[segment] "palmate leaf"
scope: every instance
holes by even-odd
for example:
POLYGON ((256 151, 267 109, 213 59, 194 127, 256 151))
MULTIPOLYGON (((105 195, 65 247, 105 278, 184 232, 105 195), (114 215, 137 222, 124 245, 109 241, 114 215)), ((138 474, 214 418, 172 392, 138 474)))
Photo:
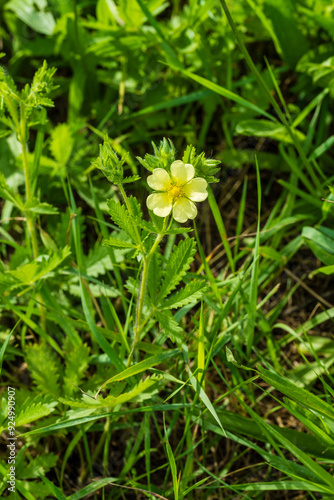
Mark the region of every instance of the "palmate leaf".
POLYGON ((167 296, 178 284, 186 273, 193 259, 196 249, 195 250, 196 244, 194 238, 189 238, 182 240, 176 247, 175 245, 167 263, 159 294, 158 301, 159 302, 167 296))
POLYGON ((192 302, 198 301, 201 298, 208 287, 204 281, 199 280, 195 280, 186 284, 185 287, 180 290, 166 300, 163 301, 159 309, 167 309, 178 308, 192 302))

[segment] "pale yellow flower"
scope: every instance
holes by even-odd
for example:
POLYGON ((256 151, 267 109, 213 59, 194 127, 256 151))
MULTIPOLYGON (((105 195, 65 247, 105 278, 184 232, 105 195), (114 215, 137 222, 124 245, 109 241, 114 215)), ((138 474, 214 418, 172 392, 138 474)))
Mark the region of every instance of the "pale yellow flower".
POLYGON ((173 217, 176 221, 183 223, 190 219, 194 219, 197 214, 197 208, 193 202, 198 202, 203 201, 208 197, 207 188, 207 181, 200 177, 194 178, 195 172, 193 165, 189 164, 185 164, 181 161, 174 161, 171 166, 170 170, 170 174, 165 170, 161 168, 154 169, 152 175, 149 176, 147 180, 149 186, 158 192, 149 195, 147 199, 147 205, 149 209, 153 211, 155 215, 162 217, 168 216, 172 210, 173 217))

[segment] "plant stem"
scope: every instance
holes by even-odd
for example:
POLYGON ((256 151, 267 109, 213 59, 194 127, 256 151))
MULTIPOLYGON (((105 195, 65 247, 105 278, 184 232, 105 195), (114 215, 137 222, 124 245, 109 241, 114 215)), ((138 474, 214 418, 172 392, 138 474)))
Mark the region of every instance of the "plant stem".
POLYGON ((151 248, 150 252, 146 255, 143 255, 143 269, 140 282, 139 288, 139 292, 137 304, 135 336, 134 342, 128 359, 127 366, 131 365, 130 364, 133 352, 136 345, 140 340, 140 337, 145 323, 146 322, 142 323, 142 312, 143 308, 147 284, 148 274, 150 262, 156 249, 163 238, 165 233, 168 221, 168 217, 165 217, 162 230, 157 236, 155 241, 151 248))
MULTIPOLYGON (((122 184, 117 184, 122 196, 127 209, 130 215, 133 216, 133 214, 129 201, 122 184)), ((133 223, 133 226, 137 241, 138 245, 139 245, 141 250, 144 251, 144 250, 140 236, 138 229, 135 223, 133 223)))
MULTIPOLYGON (((22 147, 22 160, 25 179, 26 197, 26 201, 29 202, 32 198, 32 193, 30 179, 28 162, 27 155, 27 148, 26 141, 27 143, 26 132, 26 121, 25 110, 24 105, 21 104, 21 110, 20 121, 18 125, 19 129, 18 128, 19 134, 18 134, 22 147)), ((27 221, 28 230, 31 238, 33 257, 36 258, 38 257, 38 247, 37 236, 35 227, 34 222, 34 216, 27 210, 25 213, 27 221)))
POLYGON ((154 243, 148 255, 143 257, 143 270, 141 279, 141 283, 139 292, 139 296, 137 306, 136 331, 135 340, 136 344, 140 339, 140 336, 142 329, 141 319, 143 306, 147 283, 148 273, 150 262, 155 250, 164 236, 165 223, 161 233, 158 234, 154 243))
MULTIPOLYGON (((18 139, 22 146, 22 161, 25 179, 26 198, 26 202, 29 202, 33 197, 30 180, 30 176, 28 163, 27 152, 26 121, 25 108, 21 102, 20 113, 20 120, 12 101, 9 97, 7 101, 11 110, 11 115, 15 125, 18 139)), ((28 231, 31 241, 33 258, 37 258, 39 254, 38 249, 38 243, 36 230, 34 222, 34 217, 28 209, 24 213, 27 223, 28 231)), ((38 299, 41 318, 41 325, 44 330, 46 330, 46 320, 45 309, 41 302, 43 301, 39 292, 37 296, 38 299)))

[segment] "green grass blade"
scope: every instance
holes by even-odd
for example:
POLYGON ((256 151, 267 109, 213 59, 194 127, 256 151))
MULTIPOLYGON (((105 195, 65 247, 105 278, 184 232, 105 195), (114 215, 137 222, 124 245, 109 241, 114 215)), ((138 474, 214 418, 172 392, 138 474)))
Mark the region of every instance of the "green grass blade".
POLYGON ((122 371, 124 368, 124 364, 119 358, 116 352, 108 342, 101 334, 97 328, 88 308, 85 296, 82 280, 80 279, 81 300, 85 317, 88 324, 91 332, 101 348, 104 353, 108 355, 109 359, 118 371, 122 371))
POLYGON ((45 476, 41 476, 42 481, 47 485, 50 491, 54 496, 57 500, 66 500, 66 497, 60 488, 59 488, 47 478, 45 476))
POLYGON ((8 335, 6 339, 1 348, 0 353, 0 375, 2 371, 2 365, 5 352, 10 339, 12 335, 22 320, 20 319, 15 325, 8 335))
POLYGON ((165 418, 164 419, 164 429, 165 433, 166 445, 167 455, 172 475, 173 486, 174 494, 174 499, 177 500, 179 499, 179 487, 177 475, 177 471, 176 464, 173 452, 168 440, 168 434, 166 429, 165 418))
POLYGON ((218 205, 216 201, 213 193, 210 187, 208 187, 208 199, 212 213, 214 217, 221 240, 225 249, 229 264, 233 273, 235 272, 235 266, 233 258, 231 249, 228 241, 224 223, 218 205))
POLYGON ((111 383, 120 381, 143 372, 144 371, 149 369, 158 364, 162 363, 167 360, 176 356, 180 353, 179 349, 174 349, 162 353, 155 356, 150 357, 134 365, 127 368, 116 375, 107 380, 100 388, 98 392, 100 392, 106 385, 111 383))
POLYGON ((257 306, 258 286, 259 264, 260 223, 261 211, 261 190, 260 173, 257 158, 255 158, 256 164, 257 186, 258 196, 257 194, 258 202, 258 215, 257 228, 254 251, 253 262, 250 286, 250 295, 248 309, 248 319, 246 329, 246 334, 247 356, 250 357, 253 346, 255 325, 257 312, 256 313, 257 306))
POLYGON ((199 329, 198 336, 197 362, 197 377, 198 381, 204 389, 205 388, 204 384, 205 368, 205 350, 204 341, 205 341, 204 326, 203 301, 201 304, 200 317, 199 329))
POLYGON ((231 101, 235 102, 241 106, 246 108, 252 111, 252 112, 266 117, 270 120, 277 122, 275 118, 264 110, 255 105, 231 91, 215 83, 188 70, 181 68, 175 68, 182 72, 183 75, 195 81, 201 85, 205 87, 219 95, 224 97, 231 101))

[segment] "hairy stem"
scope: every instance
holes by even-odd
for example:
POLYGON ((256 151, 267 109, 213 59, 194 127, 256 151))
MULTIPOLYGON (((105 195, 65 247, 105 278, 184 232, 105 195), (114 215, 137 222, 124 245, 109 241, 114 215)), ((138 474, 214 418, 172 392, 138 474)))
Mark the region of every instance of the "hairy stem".
MULTIPOLYGON (((24 105, 21 103, 20 114, 20 118, 19 118, 15 107, 11 99, 9 97, 7 100, 16 129, 17 136, 22 146, 22 161, 25 179, 26 202, 29 202, 33 197, 27 154, 26 120, 25 109, 24 105)), ((27 222, 28 232, 30 238, 33 258, 37 258, 39 254, 38 249, 38 243, 36 229, 34 222, 34 216, 28 209, 24 213, 27 222)), ((42 299, 40 293, 37 296, 41 319, 41 324, 43 329, 46 330, 46 320, 45 309, 42 303, 42 299)))
POLYGON ((150 251, 147 255, 143 255, 143 269, 141 277, 138 296, 136 316, 135 337, 134 341, 128 360, 127 366, 131 365, 130 364, 133 352, 136 345, 140 340, 141 335, 145 322, 142 322, 142 313, 146 291, 149 268, 150 262, 154 253, 165 234, 166 229, 168 221, 168 216, 164 220, 163 227, 161 231, 157 236, 155 241, 150 251))

